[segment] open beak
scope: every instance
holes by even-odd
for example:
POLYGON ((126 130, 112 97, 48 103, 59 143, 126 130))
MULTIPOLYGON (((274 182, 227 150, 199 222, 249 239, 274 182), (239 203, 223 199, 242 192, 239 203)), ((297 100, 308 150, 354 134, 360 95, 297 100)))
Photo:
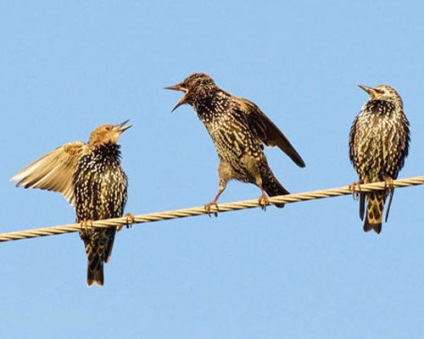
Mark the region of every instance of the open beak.
POLYGON ((131 125, 126 125, 129 121, 129 119, 128 119, 123 122, 114 126, 114 130, 119 131, 117 132, 121 133, 125 131, 131 127, 133 126, 131 125))
POLYGON ((166 87, 163 89, 176 90, 186 92, 186 90, 181 84, 177 84, 175 85, 166 87))
MULTIPOLYGON (((165 89, 181 91, 187 94, 187 89, 180 84, 175 84, 177 85, 165 87, 165 89)), ((180 106, 187 103, 187 95, 184 95, 177 103, 171 111, 172 112, 180 106)))
POLYGON ((358 85, 358 87, 359 87, 368 93, 372 99, 376 97, 374 88, 368 86, 362 85, 358 85))

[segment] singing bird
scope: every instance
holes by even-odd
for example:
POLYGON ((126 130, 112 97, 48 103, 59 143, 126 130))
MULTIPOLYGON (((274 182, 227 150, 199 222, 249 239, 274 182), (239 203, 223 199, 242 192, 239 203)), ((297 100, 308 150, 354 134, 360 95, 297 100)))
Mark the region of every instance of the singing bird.
POLYGON ((393 195, 393 180, 397 178, 399 173, 403 166, 408 153, 410 139, 409 122, 403 110, 403 101, 395 89, 386 85, 380 85, 374 88, 362 85, 358 86, 369 94, 369 99, 363 106, 360 112, 355 119, 351 128, 349 140, 350 159, 359 177, 359 184, 386 181, 386 190, 367 193, 359 192, 360 202, 360 218, 364 221, 365 207, 365 200, 367 200, 367 210, 363 227, 365 232, 373 230, 378 234, 382 231, 383 211, 386 199, 390 195, 386 216, 387 220, 393 195))
MULTIPOLYGON (((120 157, 121 153, 118 138, 124 131, 131 127, 127 120, 117 125, 105 124, 93 130, 88 143, 78 141, 65 144, 39 158, 12 177, 10 181, 17 181, 18 187, 43 189, 62 193, 71 205, 75 207, 77 222, 83 224, 79 235, 84 242, 88 261, 87 276, 87 283, 90 287, 94 282, 101 286, 104 282, 103 262, 108 262, 110 258, 117 228, 93 228, 87 227, 91 221, 118 217, 122 217, 127 198, 127 177, 120 164, 120 157)), ((127 219, 131 220, 131 215, 127 213, 127 219)))
MULTIPOLYGON (((172 111, 184 104, 188 104, 192 106, 209 133, 214 143, 219 159, 218 173, 219 177, 219 185, 218 192, 212 202, 204 206, 209 213, 213 205, 218 210, 217 202, 219 197, 225 189, 228 181, 234 179, 244 182, 256 184, 262 192, 258 200, 264 210, 269 201, 265 192, 270 196, 290 194, 275 177, 269 166, 263 150, 263 145, 270 146, 277 146, 283 151, 300 167, 304 167, 305 163, 286 137, 272 121, 252 101, 231 95, 217 86, 211 77, 203 73, 194 73, 181 82, 173 86, 165 87, 166 89, 182 91, 186 94, 180 99, 172 111)), ((281 203, 278 207, 284 207, 281 203)))

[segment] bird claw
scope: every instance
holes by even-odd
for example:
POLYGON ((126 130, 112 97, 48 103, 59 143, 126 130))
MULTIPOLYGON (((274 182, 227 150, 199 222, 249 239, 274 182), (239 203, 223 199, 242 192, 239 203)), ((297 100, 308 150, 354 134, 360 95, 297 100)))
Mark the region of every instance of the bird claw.
POLYGON ((82 221, 81 224, 81 229, 82 227, 85 231, 86 230, 90 227, 93 227, 93 221, 91 220, 86 220, 86 219, 82 221))
MULTIPOLYGON (((127 229, 131 228, 133 223, 135 219, 133 214, 129 213, 127 213, 126 215, 125 213, 126 223, 125 225, 127 229)), ((116 227, 117 231, 121 231, 124 225, 124 224, 120 225, 119 225, 116 227)))
POLYGON ((384 179, 385 183, 385 187, 386 193, 387 195, 391 193, 392 192, 394 188, 393 179, 390 177, 385 177, 384 179))
POLYGON ((349 185, 348 188, 352 193, 352 196, 354 200, 358 200, 359 199, 359 195, 361 192, 361 184, 363 184, 363 181, 361 180, 357 181, 359 182, 354 182, 349 185))
POLYGON ((87 232, 89 227, 93 227, 93 222, 92 220, 88 220, 84 219, 80 224, 81 229, 80 234, 80 238, 83 240, 88 237, 88 232, 87 232))
POLYGON ((260 208, 264 211, 266 211, 266 208, 269 203, 269 201, 268 197, 264 194, 262 194, 258 199, 258 204, 262 207, 260 208))
POLYGON ((209 217, 211 216, 211 208, 213 205, 216 210, 216 211, 213 212, 214 216, 216 217, 218 216, 219 208, 216 202, 211 202, 209 203, 204 205, 204 207, 209 217))

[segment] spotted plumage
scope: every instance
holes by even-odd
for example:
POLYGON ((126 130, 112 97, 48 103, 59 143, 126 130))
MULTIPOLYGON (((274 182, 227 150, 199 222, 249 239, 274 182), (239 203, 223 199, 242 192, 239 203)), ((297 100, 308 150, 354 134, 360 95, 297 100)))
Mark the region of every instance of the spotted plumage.
POLYGON ((219 181, 218 193, 212 202, 206 205, 207 209, 216 204, 217 200, 226 187, 227 182, 232 179, 255 184, 260 188, 261 192, 259 203, 265 207, 268 201, 264 191, 270 196, 282 195, 290 193, 276 179, 269 166, 263 150, 263 145, 272 146, 277 146, 282 150, 300 167, 305 167, 303 160, 281 131, 256 105, 249 100, 233 96, 218 87, 212 78, 203 73, 194 73, 177 85, 166 87, 170 89, 183 91, 185 94, 173 109, 183 104, 188 104, 192 106, 209 133, 214 143, 220 161, 218 169, 219 181))
POLYGON ((18 181, 17 186, 45 189, 60 192, 76 208, 77 221, 83 225, 79 234, 85 245, 87 257, 87 284, 91 286, 94 282, 100 285, 104 284, 103 262, 109 261, 117 228, 98 229, 88 227, 91 221, 118 217, 122 217, 127 198, 127 178, 120 165, 120 147, 117 142, 120 134, 131 126, 126 121, 117 125, 103 125, 95 129, 91 134, 88 144, 81 142, 74 142, 63 145, 41 157, 12 177, 11 181, 18 181))
POLYGON ((409 133, 409 122, 403 110, 403 101, 395 89, 386 85, 381 85, 374 88, 363 86, 359 86, 371 96, 364 105, 352 125, 349 139, 350 159, 359 176, 359 183, 366 183, 386 181, 387 190, 368 193, 360 193, 360 219, 364 220, 365 208, 365 200, 367 200, 367 210, 364 223, 364 231, 374 230, 377 234, 381 232, 384 206, 387 197, 390 196, 386 214, 387 220, 393 193, 392 181, 398 177, 398 173, 402 168, 408 152, 410 138, 409 133))

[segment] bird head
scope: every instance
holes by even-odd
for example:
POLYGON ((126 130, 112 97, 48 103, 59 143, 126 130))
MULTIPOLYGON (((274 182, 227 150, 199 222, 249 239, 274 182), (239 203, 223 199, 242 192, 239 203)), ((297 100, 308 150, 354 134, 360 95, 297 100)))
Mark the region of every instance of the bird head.
POLYGON ((188 104, 192 105, 196 98, 200 97, 206 93, 210 89, 216 87, 214 80, 208 75, 204 73, 194 73, 181 82, 173 86, 164 87, 166 89, 182 91, 186 94, 180 99, 172 110, 173 111, 180 106, 184 104, 188 104))
POLYGON ((395 89, 387 85, 380 85, 373 88, 374 87, 372 87, 361 85, 358 86, 365 91, 370 95, 370 99, 373 100, 384 100, 393 101, 398 103, 402 106, 404 105, 400 96, 395 89))
POLYGON ((129 120, 128 120, 116 125, 106 124, 96 128, 92 132, 90 136, 89 143, 90 146, 97 146, 109 143, 117 144, 119 136, 126 130, 133 126, 131 125, 126 125, 129 120))

